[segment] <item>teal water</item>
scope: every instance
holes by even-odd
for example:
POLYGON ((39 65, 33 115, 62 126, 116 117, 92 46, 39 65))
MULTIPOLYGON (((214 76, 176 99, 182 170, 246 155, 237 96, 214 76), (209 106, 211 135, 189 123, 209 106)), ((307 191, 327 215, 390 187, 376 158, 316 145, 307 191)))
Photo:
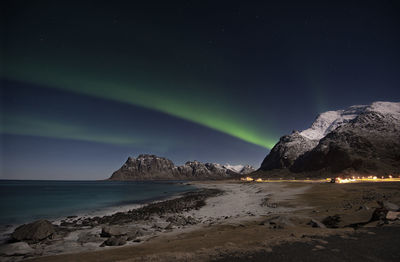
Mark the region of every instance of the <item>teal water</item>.
POLYGON ((98 211, 106 210, 112 207, 125 206, 143 203, 172 196, 182 192, 193 190, 194 187, 181 183, 165 182, 147 182, 89 181, 28 181, 0 180, 0 225, 13 224, 19 224, 39 219, 55 219, 73 215, 83 215, 98 211))

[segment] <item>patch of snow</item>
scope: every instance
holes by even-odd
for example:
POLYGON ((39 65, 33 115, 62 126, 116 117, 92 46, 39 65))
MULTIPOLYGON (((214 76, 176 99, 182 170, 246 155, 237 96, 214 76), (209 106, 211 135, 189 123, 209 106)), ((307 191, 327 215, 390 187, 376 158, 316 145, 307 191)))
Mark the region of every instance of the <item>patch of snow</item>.
POLYGON ((217 168, 218 168, 222 169, 223 167, 221 164, 217 163, 211 163, 217 168))
POLYGON ((242 165, 234 165, 227 164, 223 165, 223 167, 230 170, 234 172, 240 173, 243 170, 244 166, 242 165))

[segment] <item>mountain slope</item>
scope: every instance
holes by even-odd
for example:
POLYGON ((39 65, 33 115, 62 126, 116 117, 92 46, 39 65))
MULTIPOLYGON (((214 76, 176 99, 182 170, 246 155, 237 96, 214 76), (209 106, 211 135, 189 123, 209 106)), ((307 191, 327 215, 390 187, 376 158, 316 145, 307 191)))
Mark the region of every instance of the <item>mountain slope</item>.
POLYGON ((286 169, 293 173, 308 172, 319 172, 338 173, 342 172, 353 173, 372 173, 377 174, 400 173, 400 103, 382 102, 376 102, 366 106, 353 106, 345 110, 331 111, 320 114, 310 128, 300 132, 296 132, 289 136, 282 137, 262 163, 260 170, 267 171, 278 169, 286 169))
POLYGON ((249 166, 234 166, 236 169, 229 165, 224 166, 219 164, 211 163, 202 163, 198 161, 189 161, 181 166, 175 166, 171 160, 153 155, 142 154, 135 158, 129 157, 122 167, 113 173, 109 179, 114 180, 190 180, 221 179, 225 179, 241 175, 245 175, 255 170, 249 166))

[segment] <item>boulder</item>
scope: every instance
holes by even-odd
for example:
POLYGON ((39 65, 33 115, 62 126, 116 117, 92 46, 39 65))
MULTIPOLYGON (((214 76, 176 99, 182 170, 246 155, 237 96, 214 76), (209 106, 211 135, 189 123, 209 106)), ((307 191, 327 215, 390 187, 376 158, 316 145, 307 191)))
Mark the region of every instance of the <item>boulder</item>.
POLYGON ((125 236, 121 236, 117 237, 118 236, 112 236, 104 242, 101 246, 121 246, 125 244, 126 244, 127 238, 129 237, 125 236))
POLYGON ((93 234, 89 232, 83 232, 78 235, 78 237, 77 242, 81 243, 81 244, 93 242, 102 242, 103 240, 102 238, 97 235, 93 234))
POLYGON ((393 220, 400 219, 400 212, 387 211, 389 212, 386 215, 386 219, 391 220, 393 220))
POLYGON ((329 216, 322 220, 322 222, 326 227, 331 228, 338 228, 339 223, 341 220, 340 216, 339 215, 335 215, 333 216, 329 216))
POLYGON ((51 236, 55 233, 55 229, 53 225, 49 221, 45 220, 39 220, 32 223, 22 225, 15 229, 15 230, 12 234, 12 239, 18 241, 30 241, 35 243, 45 239, 51 236))
POLYGON ((384 207, 379 207, 374 210, 374 211, 369 222, 378 221, 384 221, 386 220, 386 216, 388 212, 388 210, 384 207))
POLYGON ((141 229, 137 228, 131 228, 127 233, 127 240, 129 241, 134 240, 138 237, 140 237, 144 235, 144 233, 141 229))
POLYGON ((102 229, 101 233, 101 237, 106 237, 117 236, 126 235, 128 230, 127 229, 127 228, 119 226, 103 226, 102 229))
POLYGON ((30 247, 27 243, 23 242, 15 242, 17 243, 13 243, 1 246, 0 249, 0 253, 1 255, 12 256, 21 256, 30 254, 34 253, 34 249, 30 247))
POLYGON ((394 211, 392 212, 400 211, 400 207, 399 206, 395 204, 390 202, 384 201, 383 203, 383 207, 384 207, 389 211, 394 211))
POLYGON ((374 211, 362 209, 355 212, 353 212, 345 214, 341 214, 340 218, 340 222, 337 227, 356 227, 364 225, 370 222, 370 219, 374 211))

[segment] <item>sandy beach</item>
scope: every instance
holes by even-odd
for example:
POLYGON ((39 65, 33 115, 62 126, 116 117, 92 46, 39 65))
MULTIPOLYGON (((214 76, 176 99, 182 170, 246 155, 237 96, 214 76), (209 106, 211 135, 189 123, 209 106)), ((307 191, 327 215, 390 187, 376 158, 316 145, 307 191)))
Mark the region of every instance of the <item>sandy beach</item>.
MULTIPOLYGON (((399 220, 382 222, 378 220, 370 221, 375 209, 380 207, 377 201, 389 201, 395 204, 400 204, 400 183, 370 183, 348 184, 313 183, 246 183, 235 181, 211 181, 209 182, 192 182, 195 186, 204 191, 199 199, 196 195, 187 196, 184 200, 186 204, 181 209, 180 196, 162 208, 166 212, 156 213, 149 212, 151 205, 146 212, 146 216, 140 217, 143 212, 134 212, 136 221, 123 223, 125 217, 120 215, 116 221, 115 215, 104 219, 65 221, 64 228, 70 226, 70 230, 65 230, 53 239, 30 245, 34 251, 27 255, 14 256, 1 256, 2 261, 18 261, 24 259, 31 261, 202 261, 218 260, 257 261, 267 253, 276 258, 283 246, 310 252, 337 252, 335 247, 327 247, 329 242, 336 243, 326 238, 335 237, 341 240, 336 242, 350 241, 362 242, 365 237, 380 233, 382 228, 396 228, 384 234, 394 234, 398 232, 399 220), (105 231, 120 231, 125 243, 122 247, 103 245, 112 235, 105 236, 103 229, 108 226, 105 231), (199 203, 204 200, 202 207, 193 207, 199 203)), ((162 205, 171 200, 166 200, 155 204, 162 205)), ((282 260, 290 261, 290 257, 282 260)))

